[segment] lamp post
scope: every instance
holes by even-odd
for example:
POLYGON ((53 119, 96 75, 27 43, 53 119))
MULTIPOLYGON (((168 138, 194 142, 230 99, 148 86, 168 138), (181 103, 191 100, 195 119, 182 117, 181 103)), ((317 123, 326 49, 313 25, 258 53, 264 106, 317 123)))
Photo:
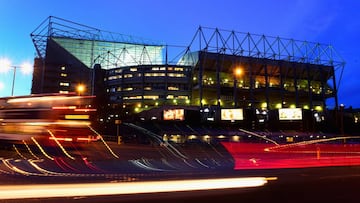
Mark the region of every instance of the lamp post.
POLYGON ((12 85, 11 96, 14 96, 14 91, 15 81, 16 71, 17 67, 16 66, 12 66, 13 68, 13 74, 12 85))
POLYGON ((234 108, 238 107, 237 106, 237 79, 241 76, 243 71, 242 68, 238 67, 234 69, 234 108))
POLYGON ((0 64, 1 72, 6 72, 13 67, 12 89, 11 87, 11 96, 14 96, 14 89, 15 85, 16 71, 17 68, 20 68, 24 74, 29 74, 32 70, 33 68, 31 64, 27 62, 22 63, 20 66, 11 65, 11 64, 10 60, 4 58, 0 59, 0 64))

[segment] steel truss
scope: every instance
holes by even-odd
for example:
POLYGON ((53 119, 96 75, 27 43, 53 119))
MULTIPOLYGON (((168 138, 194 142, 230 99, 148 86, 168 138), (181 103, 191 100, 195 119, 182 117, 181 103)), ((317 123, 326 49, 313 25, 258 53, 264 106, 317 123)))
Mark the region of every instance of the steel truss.
POLYGON ((60 18, 54 16, 50 16, 44 20, 30 35, 34 44, 38 57, 43 59, 45 58, 47 39, 52 37, 69 38, 74 39, 91 40, 132 44, 148 46, 157 46, 163 44, 152 40, 112 32, 102 30, 60 18))
MULTIPOLYGON (((332 46, 324 44, 283 38, 232 31, 215 28, 202 27, 200 25, 187 49, 193 51, 195 50, 204 53, 204 58, 216 54, 223 56, 231 56, 248 59, 255 59, 264 61, 283 62, 291 64, 302 64, 306 66, 311 66, 318 65, 319 68, 325 67, 330 75, 326 78, 331 81, 335 99, 335 107, 338 108, 338 101, 337 94, 340 84, 345 64, 345 62, 332 46), (335 72, 339 73, 336 81, 335 72)), ((202 79, 202 73, 206 67, 202 64, 203 62, 199 59, 199 81, 203 80, 202 79)), ((302 74, 308 76, 310 85, 310 77, 319 77, 318 76, 311 75, 311 71, 307 67, 302 74)), ((202 101, 202 84, 199 82, 200 89, 199 96, 202 101)), ((265 68, 265 74, 267 78, 270 73, 266 73, 266 66, 265 68)), ((251 94, 254 88, 250 87, 250 92, 251 94)), ((270 62, 263 62, 265 66, 270 62)), ((296 72, 294 65, 294 70, 285 70, 296 72)), ((300 74, 294 74, 295 77, 300 74)), ((297 93, 295 97, 299 97, 297 93)), ((325 77, 322 74, 320 77, 325 77)), ((250 73, 249 77, 252 77, 250 73)))

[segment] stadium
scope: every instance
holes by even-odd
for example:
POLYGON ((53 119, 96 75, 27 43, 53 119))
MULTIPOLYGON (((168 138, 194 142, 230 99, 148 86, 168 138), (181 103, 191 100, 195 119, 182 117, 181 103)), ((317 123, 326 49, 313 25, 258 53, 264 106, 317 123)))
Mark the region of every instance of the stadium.
POLYGON ((179 46, 142 38, 105 31, 56 17, 50 16, 30 34, 38 55, 35 59, 31 94, 77 92, 84 95, 95 95, 98 114, 95 121, 104 134, 116 135, 120 123, 135 123, 143 129, 162 135, 164 139, 169 139, 179 142, 190 139, 191 136, 202 136, 206 140, 209 136, 236 135, 246 130, 266 132, 277 132, 292 131, 305 133, 329 130, 339 131, 342 125, 338 116, 341 111, 337 94, 345 63, 332 46, 319 43, 226 30, 215 28, 199 27, 187 45, 179 46), (77 89, 81 84, 86 87, 83 92, 77 89), (245 129, 239 132, 238 128, 245 129))

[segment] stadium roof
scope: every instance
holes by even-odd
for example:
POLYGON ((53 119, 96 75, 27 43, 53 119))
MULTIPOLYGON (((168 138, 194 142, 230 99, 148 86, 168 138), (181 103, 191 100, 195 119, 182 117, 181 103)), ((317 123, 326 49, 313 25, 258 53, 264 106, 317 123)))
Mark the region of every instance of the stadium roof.
POLYGON ((151 46, 164 46, 164 44, 162 43, 147 39, 128 35, 101 30, 100 29, 84 25, 75 22, 52 16, 50 16, 44 20, 30 35, 35 46, 37 53, 40 58, 45 58, 46 46, 47 40, 49 37, 68 38, 73 39, 92 40, 110 42, 122 43, 138 45, 151 46))
POLYGON ((190 51, 199 50, 214 53, 220 53, 224 54, 258 58, 265 58, 275 60, 280 60, 293 62, 306 63, 331 66, 344 65, 345 63, 341 56, 336 51, 333 46, 314 42, 305 41, 269 36, 234 31, 224 30, 216 28, 199 27, 192 40, 189 46, 190 51))

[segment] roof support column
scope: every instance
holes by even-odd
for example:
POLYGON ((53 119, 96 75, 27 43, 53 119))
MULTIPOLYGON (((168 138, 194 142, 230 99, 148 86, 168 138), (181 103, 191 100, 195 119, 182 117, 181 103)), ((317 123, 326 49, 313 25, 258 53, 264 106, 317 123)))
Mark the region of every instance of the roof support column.
POLYGON ((199 94, 199 99, 200 107, 202 110, 203 106, 203 101, 202 103, 203 97, 203 84, 202 86, 203 80, 203 65, 202 52, 200 52, 199 57, 199 61, 200 61, 199 65, 198 78, 199 94))
POLYGON ((332 73, 333 83, 334 90, 332 91, 334 91, 335 105, 335 109, 338 110, 339 106, 338 101, 337 88, 336 81, 335 72, 335 68, 333 65, 332 69, 332 73))
POLYGON ((283 68, 281 64, 282 63, 278 63, 279 67, 280 83, 280 87, 281 103, 281 108, 285 107, 283 106, 285 102, 284 99, 284 90, 285 92, 284 83, 283 72, 283 68))
POLYGON ((307 72, 307 81, 308 85, 309 101, 309 105, 310 109, 313 109, 313 97, 311 81, 312 81, 311 76, 310 70, 310 66, 308 65, 306 66, 307 72))
POLYGON ((265 79, 265 95, 266 99, 267 109, 270 109, 269 93, 269 80, 268 69, 267 64, 264 65, 265 79))
POLYGON ((326 101, 325 94, 326 80, 324 76, 324 74, 322 70, 319 70, 321 83, 321 97, 324 109, 326 108, 326 101))
POLYGON ((252 64, 251 66, 249 62, 248 64, 248 68, 247 68, 249 71, 249 81, 250 89, 249 87, 250 95, 251 108, 253 108, 254 104, 254 85, 252 69, 252 64))
POLYGON ((217 106, 219 110, 221 106, 221 91, 220 76, 220 72, 221 66, 220 68, 219 58, 220 56, 218 55, 216 63, 216 82, 217 98, 217 106))
POLYGON ((299 93, 298 89, 297 74, 297 70, 296 65, 292 65, 294 66, 292 67, 294 72, 294 80, 295 96, 295 104, 297 108, 299 105, 299 93))

